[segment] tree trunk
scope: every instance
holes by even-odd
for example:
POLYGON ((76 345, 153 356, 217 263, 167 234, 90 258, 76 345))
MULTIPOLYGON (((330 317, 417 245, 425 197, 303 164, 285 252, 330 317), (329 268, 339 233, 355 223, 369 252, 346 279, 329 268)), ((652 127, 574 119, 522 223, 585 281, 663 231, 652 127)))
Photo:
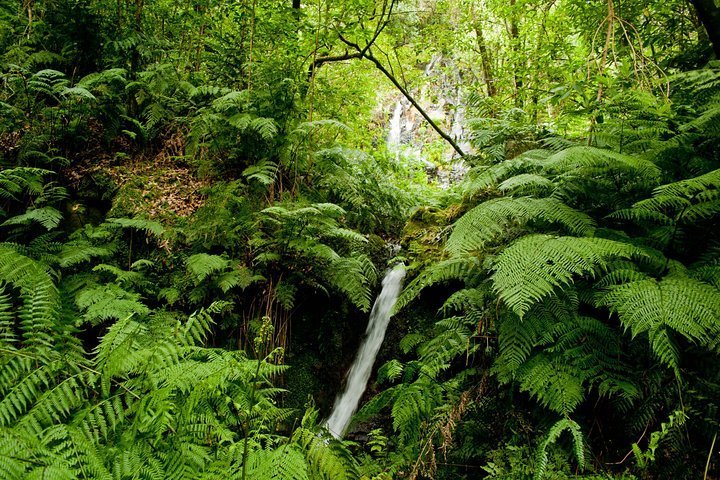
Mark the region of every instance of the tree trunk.
POLYGON ((521 90, 523 86, 523 81, 522 77, 519 73, 520 65, 520 54, 518 18, 516 10, 516 0, 510 0, 511 14, 509 33, 510 35, 511 47, 513 54, 513 59, 512 64, 514 72, 513 71, 514 91, 514 98, 515 106, 522 109, 523 103, 521 94, 521 90))
POLYGON ((488 97, 494 97, 496 94, 495 80, 493 75, 491 59, 489 54, 481 25, 478 20, 474 25, 474 29, 476 33, 476 38, 477 46, 481 61, 483 82, 485 83, 488 97))
POLYGON ((690 0, 696 11, 699 19, 706 31, 716 57, 716 58, 720 59, 720 9, 715 4, 714 0, 690 0))

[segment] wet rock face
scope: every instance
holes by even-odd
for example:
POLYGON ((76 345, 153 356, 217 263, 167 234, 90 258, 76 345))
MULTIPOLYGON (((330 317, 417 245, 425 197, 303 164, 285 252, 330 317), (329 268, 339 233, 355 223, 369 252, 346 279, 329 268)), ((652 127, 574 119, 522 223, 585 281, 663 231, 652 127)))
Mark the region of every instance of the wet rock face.
POLYGON ((438 169, 435 173, 435 179, 441 187, 446 189, 453 185, 458 183, 463 180, 470 167, 461 159, 449 164, 449 168, 438 169))
MULTIPOLYGON (((397 161, 403 161, 423 166, 430 180, 438 183, 443 189, 462 180, 468 168, 453 149, 442 141, 407 99, 401 96, 396 97, 380 102, 379 108, 384 112, 387 136, 386 145, 389 152, 395 155, 397 161)), ((454 138, 465 152, 471 151, 465 126, 465 110, 463 102, 462 79, 457 69, 452 66, 449 61, 440 56, 434 56, 424 68, 425 83, 411 93, 423 109, 440 127, 454 138)))

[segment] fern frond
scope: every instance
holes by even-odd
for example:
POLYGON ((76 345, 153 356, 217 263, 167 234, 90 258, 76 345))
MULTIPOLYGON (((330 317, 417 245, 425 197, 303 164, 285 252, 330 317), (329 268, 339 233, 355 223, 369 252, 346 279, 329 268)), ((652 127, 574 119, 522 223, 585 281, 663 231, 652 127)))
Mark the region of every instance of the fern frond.
POLYGON ((553 182, 544 176, 532 173, 524 173, 509 178, 505 180, 498 185, 499 190, 507 194, 534 194, 542 196, 545 193, 551 192, 554 187, 553 182))
POLYGON ((709 189, 720 189, 720 169, 718 169, 699 176, 660 186, 655 189, 653 193, 655 195, 691 197, 709 189))
POLYGON ((275 121, 270 118, 257 117, 248 113, 239 113, 228 118, 228 123, 242 132, 252 131, 258 134, 264 141, 270 141, 276 137, 278 133, 278 128, 275 121))
POLYGON ((436 325, 443 329, 440 333, 421 345, 417 350, 423 374, 431 378, 435 378, 443 371, 447 370, 450 366, 452 361, 459 356, 467 357, 475 353, 478 347, 471 339, 475 332, 475 322, 469 321, 463 317, 454 317, 440 321, 436 325))
POLYGON ((220 112, 225 112, 234 108, 246 109, 249 106, 250 92, 246 90, 234 91, 228 92, 213 101, 213 108, 220 112))
POLYGON ((499 296, 519 317, 523 317, 533 304, 552 293, 556 287, 571 284, 575 275, 587 275, 594 276, 599 270, 603 270, 611 259, 627 258, 644 255, 641 250, 631 245, 615 241, 598 238, 558 237, 546 235, 528 235, 516 241, 498 256, 494 265, 492 279, 495 290, 499 296))
POLYGON ((147 331, 147 327, 136 321, 130 316, 126 316, 111 326, 101 340, 94 351, 97 368, 105 373, 107 380, 107 389, 109 389, 109 379, 122 372, 132 371, 140 361, 136 351, 140 348, 139 341, 142 336, 147 331))
POLYGON ((262 449, 254 450, 249 455, 246 474, 251 478, 261 480, 280 480, 285 478, 295 480, 309 480, 308 471, 308 466, 305 457, 298 449, 296 445, 285 445, 273 450, 262 449))
POLYGON ((339 258, 332 262, 328 269, 328 279, 332 285, 346 295, 350 301, 364 312, 369 311, 371 303, 371 290, 372 285, 366 275, 367 262, 363 262, 360 258, 351 257, 349 258, 339 258))
POLYGON ((380 382, 388 381, 392 382, 397 380, 403 374, 404 366, 402 363, 395 359, 394 359, 387 362, 378 369, 377 378, 379 383, 380 382))
POLYGON ((96 257, 102 258, 107 257, 113 253, 114 249, 112 245, 98 246, 94 246, 83 240, 73 241, 63 244, 59 257, 59 265, 64 268, 70 267, 90 260, 96 257))
POLYGON ((451 254, 456 255, 472 251, 482 250, 485 245, 494 240, 507 231, 511 225, 521 225, 534 220, 538 220, 548 223, 561 225, 571 233, 578 235, 589 235, 595 226, 593 220, 585 214, 569 207, 558 200, 550 198, 538 199, 527 197, 514 198, 507 197, 490 200, 482 203, 462 216, 455 224, 452 233, 447 241, 446 248, 451 254))
POLYGON ((562 433, 567 430, 571 433, 573 441, 575 458, 580 469, 584 469, 585 459, 585 444, 579 424, 567 417, 560 420, 553 425, 546 435, 544 440, 539 444, 536 456, 536 462, 534 480, 542 480, 545 476, 548 460, 548 454, 547 450, 549 446, 556 442, 562 433))
POLYGON ((218 275, 217 280, 217 284, 224 293, 226 293, 232 289, 238 287, 243 290, 255 283, 266 280, 263 276, 255 273, 247 267, 239 265, 228 272, 218 275))
POLYGON ((660 175, 660 170, 655 164, 648 160, 633 156, 621 154, 614 151, 585 146, 575 146, 561 151, 550 156, 543 166, 547 171, 561 173, 576 172, 581 171, 586 174, 603 173, 610 171, 615 171, 623 173, 628 173, 651 182, 656 181, 660 175))
POLYGON ((159 238, 165 233, 165 229, 159 222, 137 218, 130 219, 128 218, 110 218, 106 220, 112 224, 116 224, 124 228, 133 228, 147 233, 159 238))
POLYGON ((267 160, 263 160, 245 169, 241 174, 249 181, 254 180, 265 186, 272 185, 275 181, 279 170, 279 166, 277 163, 267 160))
POLYGON ((115 277, 115 282, 123 286, 138 285, 145 283, 145 277, 141 272, 133 271, 127 271, 113 265, 103 264, 99 264, 92 269, 93 272, 105 272, 115 277))
POLYGON ((679 371, 677 349, 666 329, 684 337, 689 341, 712 347, 720 330, 720 292, 712 286, 691 278, 679 276, 668 276, 658 281, 653 279, 644 279, 611 287, 600 302, 618 314, 623 325, 636 336, 642 333, 647 333, 654 352, 669 366, 679 371))
POLYGON ((425 419, 429 418, 436 403, 435 393, 436 388, 426 382, 420 382, 411 384, 397 391, 392 408, 393 426, 394 430, 399 433, 399 440, 405 444, 411 443, 420 438, 422 424, 425 419))
POLYGON ((55 317, 59 303, 59 293, 55 284, 43 265, 29 258, 19 254, 14 248, 4 245, 0 245, 0 280, 14 285, 20 289, 24 304, 20 314, 22 324, 25 331, 24 335, 29 343, 39 342, 41 344, 45 342, 51 343, 51 339, 46 337, 50 331, 54 331, 55 317))
POLYGON ((23 214, 15 216, 3 222, 2 226, 27 225, 36 222, 43 226, 47 230, 52 230, 58 226, 63 217, 62 213, 52 207, 47 206, 28 210, 23 214))
POLYGON ((129 292, 114 284, 107 285, 88 288, 84 289, 77 294, 76 299, 76 304, 81 310, 85 311, 84 316, 85 320, 94 325, 112 319, 119 320, 134 315, 145 316, 151 311, 140 300, 140 295, 129 292))
POLYGON ((545 160, 550 156, 550 152, 542 150, 531 150, 510 160, 504 161, 478 172, 471 172, 468 181, 465 186, 465 196, 472 196, 481 191, 517 174, 526 173, 536 173, 540 171, 545 160))
POLYGON ((520 367, 529 357, 534 347, 547 344, 553 341, 553 332, 557 324, 567 322, 574 317, 576 306, 560 298, 554 297, 547 297, 540 302, 535 304, 524 318, 511 314, 502 316, 498 326, 499 355, 493 368, 501 382, 508 382, 516 378, 520 367))
POLYGON ((229 264, 229 260, 225 258, 215 255, 203 253, 190 256, 185 260, 186 266, 196 282, 201 282, 206 278, 214 273, 221 271, 227 268, 229 264))
POLYGON ((434 263, 429 266, 425 269, 414 279, 406 285, 398 299, 394 308, 395 312, 399 311, 407 305, 418 296, 423 289, 436 284, 454 280, 464 280, 473 272, 480 269, 480 262, 476 257, 470 256, 457 256, 452 258, 434 263))

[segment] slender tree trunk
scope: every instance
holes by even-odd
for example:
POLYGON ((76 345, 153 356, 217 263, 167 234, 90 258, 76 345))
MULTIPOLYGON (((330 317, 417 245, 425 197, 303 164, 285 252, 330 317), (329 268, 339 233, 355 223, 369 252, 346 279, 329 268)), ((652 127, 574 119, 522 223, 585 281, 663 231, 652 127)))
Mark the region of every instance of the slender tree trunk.
POLYGON ((523 79, 519 72, 520 63, 519 58, 520 54, 518 18, 516 11, 516 0, 510 0, 511 11, 510 30, 511 49, 514 57, 512 62, 514 73, 513 71, 513 76, 515 93, 514 98, 516 107, 522 108, 523 104, 521 93, 521 90, 523 86, 523 79))
MULTIPOLYGON (((195 52, 195 56, 194 69, 197 73, 200 69, 201 65, 201 60, 205 47, 205 35, 207 26, 206 19, 206 6, 197 5, 195 8, 195 12, 202 18, 202 22, 199 29, 197 42, 195 52)), ((164 29, 164 19, 162 24, 164 29)))
POLYGON ((496 94, 496 90, 495 81, 492 68, 492 64, 490 56, 484 36, 482 26, 479 21, 475 21, 474 28, 476 35, 476 40, 478 51, 480 55, 482 70, 482 79, 485 84, 488 97, 494 97, 496 94))
MULTIPOLYGON (((133 80, 137 78, 137 74, 140 69, 141 60, 139 48, 139 38, 143 32, 142 17, 144 5, 144 0, 135 0, 134 3, 133 21, 132 29, 137 37, 131 47, 130 58, 130 68, 129 77, 133 80)), ((130 95, 128 109, 132 117, 139 112, 139 107, 135 95, 130 95)))
POLYGON ((33 12, 34 0, 27 0, 23 2, 23 8, 27 13, 28 23, 26 29, 26 35, 29 40, 32 32, 33 20, 33 12))
MULTIPOLYGON (((133 30, 138 37, 143 33, 142 25, 142 14, 144 6, 144 0, 135 0, 133 18, 134 16, 134 21, 133 30)), ((140 69, 140 52, 139 52, 136 38, 136 43, 133 45, 131 55, 131 74, 134 75, 140 69)))
POLYGON ((248 60, 247 85, 248 90, 252 90, 252 84, 254 44, 255 33, 256 13, 256 0, 253 0, 251 7, 251 15, 250 38, 248 60))
POLYGON ((699 19, 706 31, 716 57, 720 59, 720 8, 718 8, 713 0, 690 0, 696 11, 699 19))
MULTIPOLYGON (((539 99, 539 89, 541 84, 541 78, 544 72, 541 62, 537 61, 531 65, 531 76, 528 87, 531 92, 531 96, 530 100, 532 107, 531 116, 533 124, 537 124, 539 115, 538 107, 539 99)), ((546 33, 546 23, 550 6, 549 5, 543 9, 539 28, 537 29, 537 33, 534 56, 535 59, 540 59, 545 40, 544 33, 546 33)))

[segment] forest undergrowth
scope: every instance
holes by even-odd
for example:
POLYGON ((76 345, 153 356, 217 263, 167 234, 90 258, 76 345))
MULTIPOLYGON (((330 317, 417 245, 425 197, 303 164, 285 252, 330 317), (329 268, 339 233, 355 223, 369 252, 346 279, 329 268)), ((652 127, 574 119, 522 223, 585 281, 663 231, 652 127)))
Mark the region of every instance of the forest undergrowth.
POLYGON ((720 479, 720 92, 720 9, 712 1, 444 0, 265 0, 221 1, 0 0, 0 478, 9 479, 592 479, 720 479), (330 436, 323 424, 343 383, 386 270, 401 262, 408 274, 359 412, 342 440, 330 436), (465 177, 448 185, 439 180, 467 168, 465 177), (387 141, 394 114, 399 129, 395 143, 387 141))

